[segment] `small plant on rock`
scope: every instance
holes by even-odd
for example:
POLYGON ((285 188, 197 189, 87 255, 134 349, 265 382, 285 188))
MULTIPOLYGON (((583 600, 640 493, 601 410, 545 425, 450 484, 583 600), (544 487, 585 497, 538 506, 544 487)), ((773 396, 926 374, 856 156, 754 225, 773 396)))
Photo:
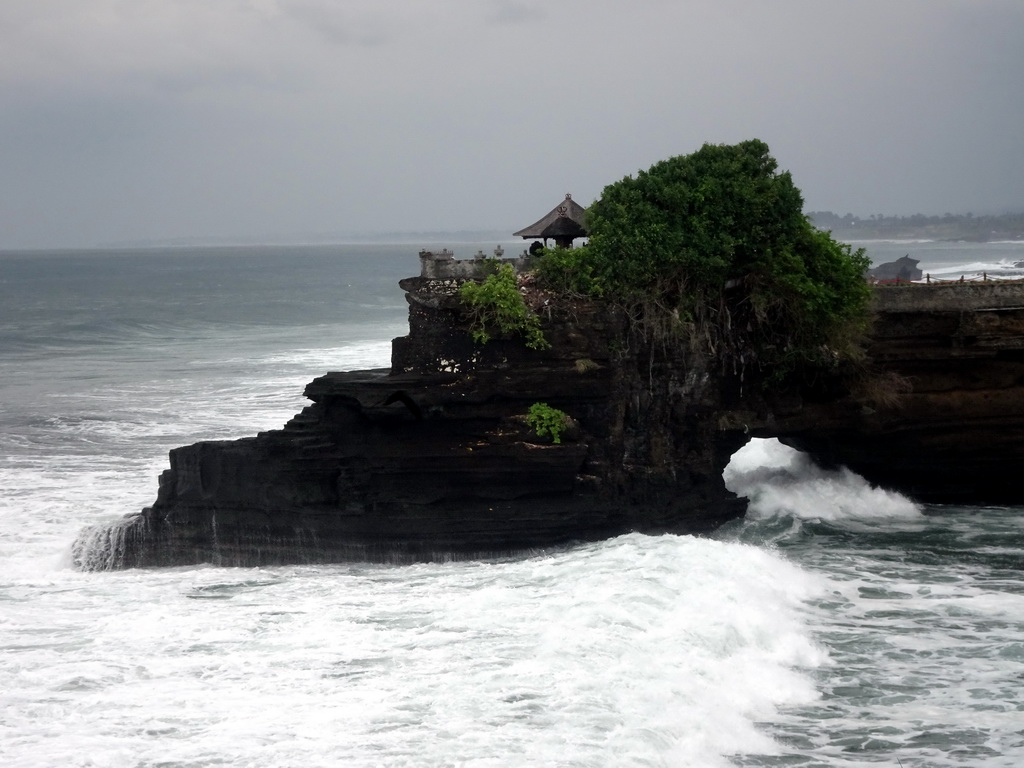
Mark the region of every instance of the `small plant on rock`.
POLYGON ((518 287, 516 273, 510 264, 501 264, 495 273, 490 275, 482 282, 468 281, 461 286, 459 292, 462 302, 469 310, 471 318, 471 333, 475 342, 485 344, 496 334, 521 333, 526 339, 526 346, 533 349, 546 349, 551 346, 541 331, 539 318, 529 309, 518 287))
POLYGON ((525 421, 532 427, 539 438, 550 437, 553 443, 560 444, 562 432, 570 425, 570 417, 564 412, 541 402, 536 402, 530 408, 525 421))

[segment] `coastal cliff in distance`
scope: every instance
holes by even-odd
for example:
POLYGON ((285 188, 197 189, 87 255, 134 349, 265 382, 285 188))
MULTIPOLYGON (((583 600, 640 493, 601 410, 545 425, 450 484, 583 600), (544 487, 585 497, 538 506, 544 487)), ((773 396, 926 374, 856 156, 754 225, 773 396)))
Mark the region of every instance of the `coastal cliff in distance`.
POLYGON ((72 549, 75 564, 85 569, 194 564, 246 565, 357 560, 401 562, 514 552, 635 532, 703 533, 743 514, 747 503, 726 489, 721 475, 732 454, 752 437, 778 437, 824 464, 845 464, 870 480, 926 501, 1020 503, 1024 492, 1012 479, 1024 448, 1024 286, 1004 283, 876 288, 867 374, 770 396, 744 387, 741 376, 689 351, 686 345, 654 351, 625 332, 625 320, 601 305, 582 301, 551 303, 541 315, 550 350, 529 350, 519 338, 500 338, 476 345, 455 293, 458 280, 417 278, 401 281, 409 302, 410 334, 394 340, 391 369, 325 374, 305 387, 311 404, 282 428, 241 440, 203 442, 173 450, 153 505, 110 526, 83 531, 72 549), (572 420, 558 443, 538 437, 524 417, 536 401, 566 412, 572 420))

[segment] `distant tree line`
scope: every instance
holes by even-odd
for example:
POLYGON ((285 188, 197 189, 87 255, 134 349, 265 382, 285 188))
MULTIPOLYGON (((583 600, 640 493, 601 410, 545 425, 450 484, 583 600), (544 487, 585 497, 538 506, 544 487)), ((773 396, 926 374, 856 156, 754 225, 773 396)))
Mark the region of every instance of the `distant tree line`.
POLYGON ((875 213, 864 219, 849 213, 841 216, 830 211, 815 211, 807 214, 816 228, 832 232, 834 236, 844 240, 872 238, 952 240, 980 242, 999 240, 1015 240, 1024 239, 1024 212, 989 216, 976 216, 972 213, 962 214, 947 213, 941 216, 926 216, 922 214, 907 216, 889 216, 875 213))

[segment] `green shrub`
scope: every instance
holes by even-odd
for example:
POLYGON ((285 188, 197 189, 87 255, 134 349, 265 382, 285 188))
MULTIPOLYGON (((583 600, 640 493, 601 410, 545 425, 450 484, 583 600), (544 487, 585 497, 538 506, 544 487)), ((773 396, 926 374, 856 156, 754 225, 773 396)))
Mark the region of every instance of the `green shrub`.
POLYGON ((467 281, 460 286, 460 299, 469 311, 471 322, 471 333, 475 342, 485 344, 496 334, 506 335, 518 333, 525 337, 527 346, 534 349, 545 349, 550 347, 541 330, 539 317, 530 310, 518 289, 515 271, 510 264, 500 264, 495 272, 481 282, 467 281))
POLYGON ((565 412, 549 406, 545 403, 537 402, 531 406, 526 417, 527 422, 534 430, 538 437, 542 438, 550 436, 553 443, 557 444, 561 442, 561 434, 570 425, 570 418, 565 412))
POLYGON ((732 348, 738 357, 749 359, 751 350, 764 368, 789 371, 830 364, 853 353, 851 343, 866 323, 870 289, 862 276, 870 263, 862 250, 854 251, 814 228, 803 213, 803 199, 788 172, 780 172, 764 141, 752 140, 735 145, 707 145, 690 155, 671 158, 608 186, 588 211, 589 243, 582 248, 544 256, 540 269, 553 286, 601 296, 626 308, 640 328, 665 340, 686 330, 710 352, 720 355, 732 348))
POLYGON ((548 287, 562 294, 577 295, 599 298, 604 295, 602 279, 595 274, 595 266, 588 257, 589 253, 586 246, 571 249, 561 248, 545 249, 541 251, 536 271, 543 283, 548 287))

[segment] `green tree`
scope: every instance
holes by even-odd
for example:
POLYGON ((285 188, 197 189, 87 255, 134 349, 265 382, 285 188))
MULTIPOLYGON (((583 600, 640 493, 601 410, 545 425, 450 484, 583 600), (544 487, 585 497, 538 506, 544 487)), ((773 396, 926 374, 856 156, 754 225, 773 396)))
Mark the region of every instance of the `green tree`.
POLYGON ((803 212, 803 199, 788 172, 780 172, 764 141, 750 140, 734 145, 706 145, 692 155, 673 157, 608 186, 588 211, 589 245, 574 251, 587 284, 597 285, 605 297, 627 307, 641 329, 661 334, 689 329, 715 349, 738 344, 737 352, 754 349, 762 366, 817 364, 833 361, 850 350, 848 341, 865 319, 869 288, 862 275, 869 265, 867 257, 814 228, 803 212))

